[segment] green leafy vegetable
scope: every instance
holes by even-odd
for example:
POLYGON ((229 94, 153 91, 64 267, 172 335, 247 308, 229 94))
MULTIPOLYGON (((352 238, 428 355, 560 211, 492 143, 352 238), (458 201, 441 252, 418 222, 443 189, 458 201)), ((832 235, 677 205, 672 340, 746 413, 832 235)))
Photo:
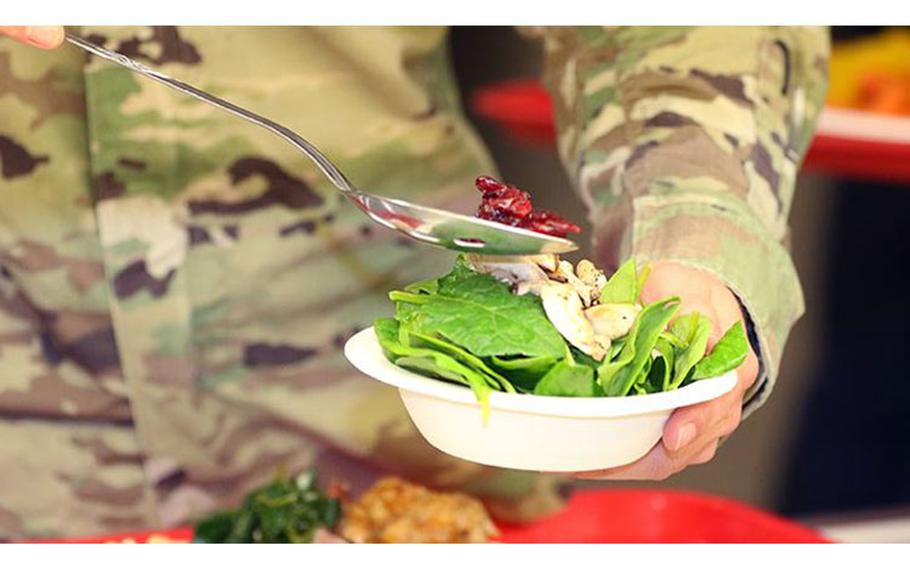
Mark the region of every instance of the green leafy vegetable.
POLYGON ((551 356, 529 357, 506 359, 493 356, 490 360, 490 364, 502 373, 508 376, 509 380, 518 388, 525 391, 533 391, 535 386, 546 373, 557 363, 558 359, 551 356))
POLYGON ((416 372, 423 375, 432 376, 452 382, 467 384, 464 377, 461 373, 447 369, 437 364, 435 359, 431 357, 407 356, 396 358, 395 364, 399 366, 416 372))
POLYGON ((396 302, 402 302, 412 304, 423 304, 428 302, 431 300, 432 296, 428 294, 423 294, 401 291, 393 291, 388 294, 390 299, 396 302))
POLYGON ((588 366, 596 370, 601 366, 602 362, 597 360, 574 347, 575 346, 570 346, 570 355, 576 363, 588 366))
POLYGON ((665 391, 671 376, 671 368, 664 356, 660 356, 653 360, 649 373, 643 387, 647 394, 665 391))
POLYGON ((435 366, 446 371, 448 376, 460 376, 464 384, 470 386, 481 403, 483 416, 485 421, 489 413, 489 396, 492 389, 482 374, 465 365, 461 364, 449 355, 430 349, 417 348, 402 344, 399 340, 399 322, 392 319, 379 319, 374 322, 374 328, 377 338, 387 357, 395 364, 402 357, 417 357, 431 359, 435 366))
MULTIPOLYGON (((549 320, 536 294, 515 295, 509 286, 490 275, 474 272, 463 257, 459 257, 450 273, 440 278, 420 281, 388 294, 395 303, 395 319, 378 319, 374 326, 385 355, 395 364, 423 375, 471 387, 482 406, 485 421, 488 414, 491 391, 549 396, 578 397, 620 396, 655 393, 676 389, 698 379, 720 375, 741 364, 749 347, 740 323, 728 330, 707 357, 705 353, 712 322, 697 312, 673 319, 680 307, 680 298, 672 297, 643 306, 626 335, 613 339, 604 359, 599 362, 568 343, 549 320)), ((638 304, 650 270, 648 265, 639 270, 633 258, 628 260, 609 278, 598 299, 604 303, 638 304)))
POLYGON ((621 352, 626 342, 627 336, 626 337, 613 340, 607 355, 604 362, 610 362, 615 361, 621 352))
POLYGON ((405 287, 405 292, 430 294, 431 295, 437 293, 439 285, 438 279, 430 279, 413 283, 405 287))
POLYGON ((316 531, 321 527, 331 530, 336 527, 341 517, 340 501, 327 495, 318 488, 315 472, 309 471, 292 480, 281 476, 268 485, 249 494, 239 508, 213 514, 199 521, 195 527, 195 541, 205 543, 311 543, 316 531))
POLYGON ((438 335, 479 357, 523 355, 528 357, 545 356, 562 357, 566 342, 548 319, 538 297, 530 294, 519 296, 512 293, 509 286, 488 275, 476 273, 459 263, 450 274, 440 279, 438 293, 424 296, 417 309, 408 315, 408 323, 414 330, 429 335, 438 335))
POLYGON ((711 323, 709 319, 697 312, 692 313, 679 317, 671 326, 671 332, 679 338, 685 346, 675 361, 674 368, 674 377, 669 386, 669 390, 677 389, 688 375, 691 369, 704 357, 711 328, 711 323))
POLYGON ((596 395, 594 376, 594 370, 588 366, 575 364, 567 360, 563 360, 553 367, 537 384, 533 394, 547 396, 578 397, 592 397, 596 395))
POLYGON ((642 368, 638 372, 634 379, 633 385, 636 391, 641 391, 640 394, 647 394, 646 384, 649 378, 649 376, 654 360, 651 355, 645 359, 645 362, 642 368))
POLYGON ((686 347, 686 343, 680 339, 674 334, 668 331, 665 331, 660 334, 660 340, 668 343, 674 347, 681 350, 686 347))
POLYGON ((407 332, 410 337, 415 339, 414 346, 420 347, 422 342, 426 347, 444 352, 459 361, 471 367, 494 381, 491 385, 495 389, 515 393, 515 388, 503 376, 492 369, 482 360, 463 349, 453 344, 443 340, 414 331, 407 332))
POLYGON ((607 396, 624 396, 628 393, 647 361, 650 361, 651 353, 658 339, 661 332, 679 308, 679 298, 673 297, 649 305, 640 312, 630 332, 627 340, 619 356, 624 363, 619 367, 607 374, 601 372, 605 368, 615 363, 609 363, 600 369, 599 376, 600 384, 607 396))
POLYGON ((637 279, 637 286, 635 298, 636 300, 639 298, 649 276, 651 271, 651 266, 646 264, 638 274, 637 279))
POLYGON ((615 273, 609 278, 607 283, 601 293, 601 303, 618 303, 633 304, 637 301, 639 293, 639 283, 636 271, 636 264, 634 259, 629 259, 619 267, 615 273))
POLYGON ((660 353, 659 357, 662 361, 663 369, 662 381, 658 390, 653 392, 659 392, 671 390, 670 386, 672 381, 675 365, 674 365, 677 351, 673 343, 664 337, 665 334, 661 334, 654 348, 660 353))
POLYGON ((708 355, 696 365, 693 380, 719 376, 724 374, 740 366, 744 361, 748 352, 748 341, 741 321, 737 321, 721 338, 708 355))

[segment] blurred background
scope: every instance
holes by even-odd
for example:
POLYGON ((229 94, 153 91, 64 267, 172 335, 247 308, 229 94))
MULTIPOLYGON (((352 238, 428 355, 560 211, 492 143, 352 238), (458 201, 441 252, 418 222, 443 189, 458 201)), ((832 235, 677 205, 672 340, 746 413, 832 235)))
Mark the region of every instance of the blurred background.
MULTIPOLYGON (((792 255, 804 285, 807 312, 791 334, 774 394, 760 410, 749 417, 709 464, 690 468, 661 485, 720 494, 836 530, 868 530, 870 518, 893 539, 910 539, 910 375, 906 366, 910 301, 905 264, 910 258, 910 36, 910 28, 834 27, 828 116, 824 120, 832 134, 818 137, 801 175, 790 218, 792 255)), ((497 92, 497 85, 522 79, 522 89, 535 88, 540 64, 540 46, 505 27, 455 27, 451 38, 455 69, 470 116, 495 157, 504 178, 534 192, 535 202, 577 221, 587 216, 572 192, 552 144, 539 132, 515 133, 519 125, 506 123, 478 101, 478 92, 497 92)), ((656 485, 611 482, 611 486, 656 485)))

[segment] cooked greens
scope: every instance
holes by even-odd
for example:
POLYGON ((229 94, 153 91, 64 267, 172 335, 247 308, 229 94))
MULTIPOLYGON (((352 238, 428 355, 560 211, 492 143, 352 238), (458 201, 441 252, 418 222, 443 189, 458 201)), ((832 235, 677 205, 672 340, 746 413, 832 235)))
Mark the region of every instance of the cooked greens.
POLYGON ((702 314, 692 313, 677 317, 681 299, 671 297, 637 308, 649 269, 639 270, 633 260, 626 261, 601 287, 599 303, 623 305, 639 310, 619 337, 614 337, 600 362, 568 343, 550 320, 538 294, 517 295, 509 284, 493 276, 475 271, 461 255, 450 273, 436 280, 425 280, 389 294, 396 305, 395 317, 375 321, 375 330, 386 357, 394 363, 417 373, 470 387, 484 407, 484 417, 491 391, 570 397, 626 396, 674 390, 699 379, 719 376, 741 365, 749 347, 741 322, 731 327, 708 354, 706 350, 712 322, 702 314))
POLYGON ((195 541, 203 543, 311 543, 318 528, 334 529, 341 519, 341 501, 327 495, 318 488, 315 472, 308 471, 293 479, 279 477, 268 485, 250 493, 239 508, 215 513, 197 523, 195 529, 195 541))

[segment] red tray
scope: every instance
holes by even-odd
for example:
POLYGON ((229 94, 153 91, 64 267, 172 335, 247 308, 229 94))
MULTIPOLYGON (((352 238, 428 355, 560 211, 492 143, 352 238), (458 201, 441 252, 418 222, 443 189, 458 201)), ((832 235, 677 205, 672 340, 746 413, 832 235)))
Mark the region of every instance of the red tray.
MULTIPOLYGON (((691 492, 660 490, 590 490, 575 492, 564 510, 556 515, 531 524, 500 524, 500 541, 506 543, 824 543, 829 541, 811 529, 737 502, 714 496, 691 492)), ((160 542, 164 540, 186 543, 192 541, 192 529, 183 528, 175 530, 120 534, 73 540, 46 540, 41 542, 103 543, 108 542, 160 542)))
POLYGON ((501 525, 502 541, 512 543, 816 543, 830 542, 814 530, 729 499, 693 492, 661 490, 602 490, 577 492, 572 498, 568 507, 556 516, 529 525, 501 525))
MULTIPOLYGON (((845 109, 827 108, 822 114, 815 137, 804 162, 805 170, 828 174, 891 182, 910 182, 910 118, 895 117, 845 109)), ((472 98, 471 107, 476 114, 497 124, 516 140, 525 144, 552 146, 555 140, 554 121, 550 96, 536 81, 519 80, 490 85, 477 91, 472 98)))

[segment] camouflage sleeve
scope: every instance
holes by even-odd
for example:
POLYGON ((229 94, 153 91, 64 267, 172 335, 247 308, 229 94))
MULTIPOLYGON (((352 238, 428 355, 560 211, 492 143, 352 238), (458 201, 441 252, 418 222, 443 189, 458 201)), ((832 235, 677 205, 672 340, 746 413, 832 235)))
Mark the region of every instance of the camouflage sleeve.
POLYGON ((554 99, 559 153, 591 215, 599 258, 608 264, 630 254, 642 261, 671 260, 711 272, 723 280, 739 297, 752 324, 762 370, 747 399, 746 414, 763 402, 772 388, 787 335, 804 310, 802 291, 785 243, 788 231, 787 219, 799 166, 811 138, 827 87, 828 31, 823 28, 789 27, 702 27, 686 28, 652 27, 596 28, 543 28, 530 32, 544 39, 545 60, 544 81, 554 99))

